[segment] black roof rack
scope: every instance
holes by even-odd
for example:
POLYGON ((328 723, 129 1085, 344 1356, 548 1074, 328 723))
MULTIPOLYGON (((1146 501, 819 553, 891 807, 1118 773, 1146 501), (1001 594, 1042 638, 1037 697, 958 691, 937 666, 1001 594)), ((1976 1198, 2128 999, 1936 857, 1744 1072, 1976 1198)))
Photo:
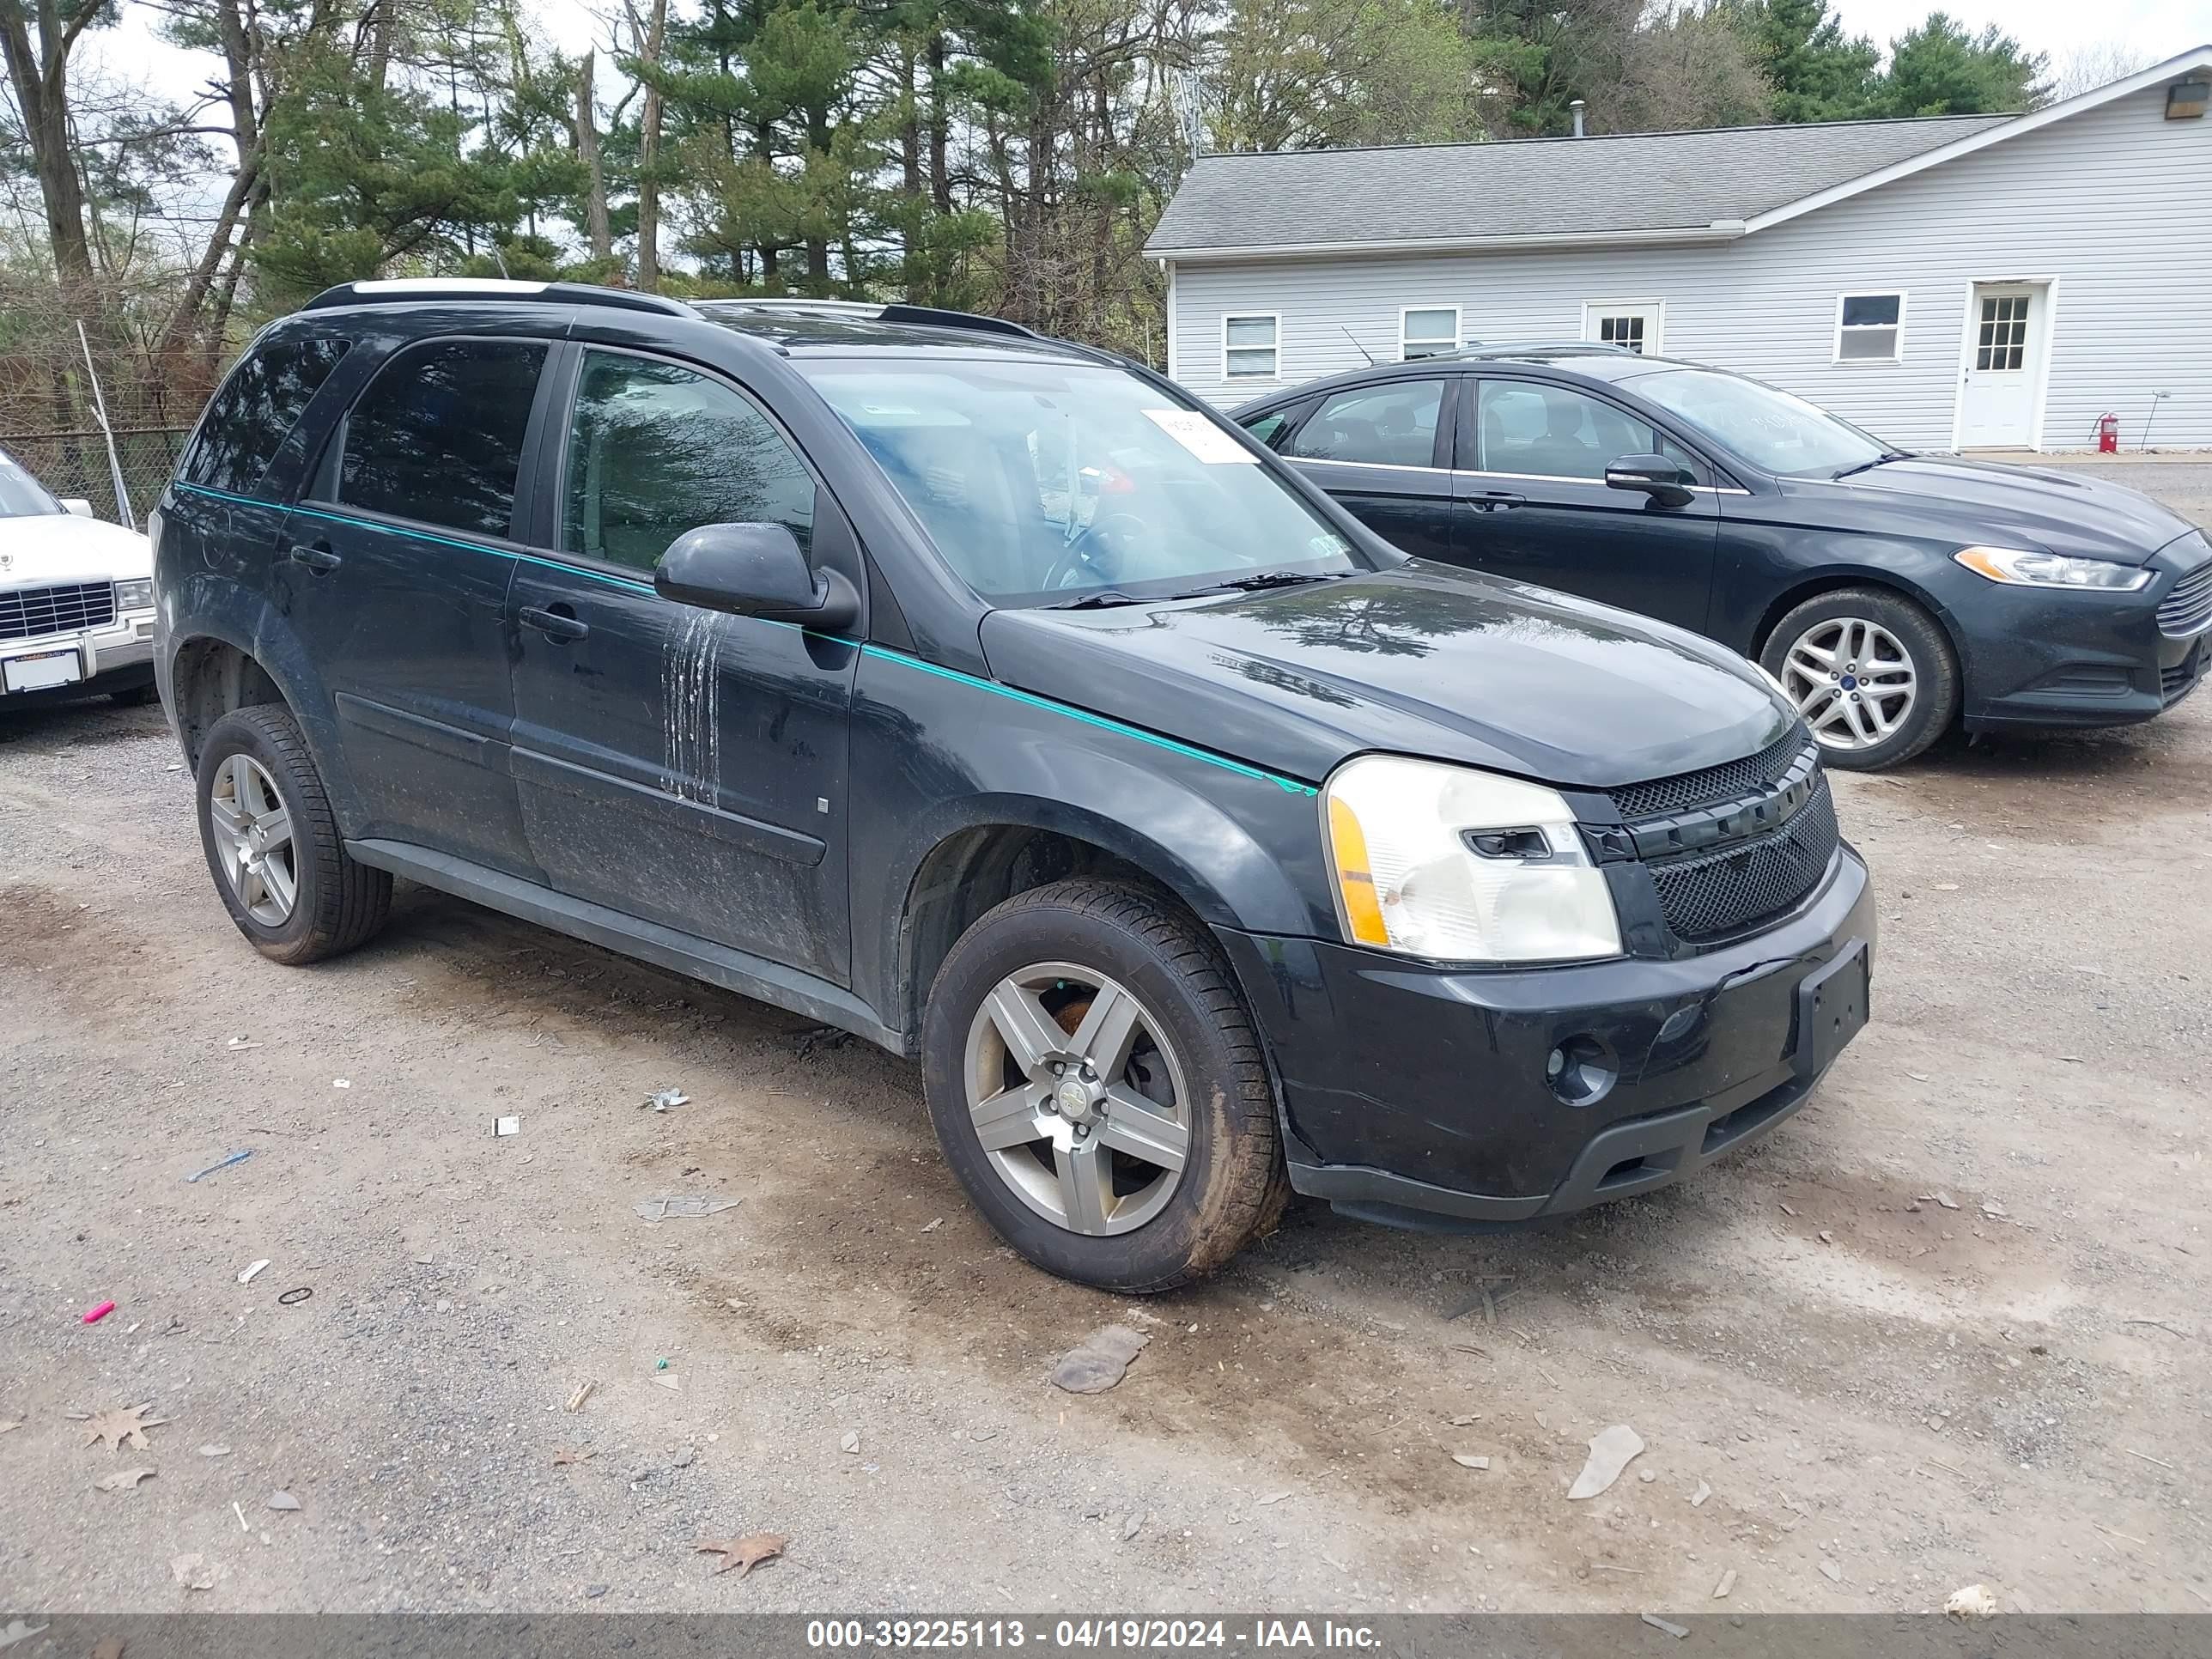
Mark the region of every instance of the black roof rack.
POLYGON ((987 315, 933 307, 895 303, 884 306, 878 319, 887 323, 958 328, 973 331, 993 332, 1036 339, 1047 338, 1034 330, 1010 320, 987 315))
POLYGON ((524 301, 569 305, 592 305, 682 317, 696 317, 697 313, 685 302, 666 296, 574 283, 480 278, 404 278, 354 282, 332 287, 311 299, 302 309, 310 310, 383 302, 413 301, 524 301))
POLYGON ((1627 347, 1613 343, 1564 339, 1495 343, 1473 343, 1449 351, 1430 354, 1433 356, 1462 359, 1489 359, 1584 355, 1626 356, 1637 355, 1627 347))

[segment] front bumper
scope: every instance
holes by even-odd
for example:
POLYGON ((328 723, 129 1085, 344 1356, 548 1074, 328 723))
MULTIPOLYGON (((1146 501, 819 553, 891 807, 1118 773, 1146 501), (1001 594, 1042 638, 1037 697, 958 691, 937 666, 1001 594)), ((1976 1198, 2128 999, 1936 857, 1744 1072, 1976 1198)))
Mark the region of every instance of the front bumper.
POLYGON ((1752 937, 1685 960, 1624 959, 1583 966, 1499 970, 1447 969, 1326 941, 1220 932, 1270 1049, 1283 1094, 1292 1187, 1368 1219, 1415 1225, 1522 1222, 1665 1186, 1743 1144, 1796 1111, 1866 1015, 1875 937, 1875 902, 1863 862, 1845 845, 1817 890, 1785 921, 1752 937), (1555 1050, 1572 1058, 1556 1085, 1551 1073, 1555 1050))
POLYGON ((153 682, 154 612, 125 611, 109 627, 78 633, 0 642, 0 708, 57 701, 125 690, 153 682), (74 678, 61 684, 11 692, 6 664, 75 652, 74 678))
POLYGON ((1971 592, 1972 604, 1954 608, 1954 622, 1960 628, 1966 665, 1966 726, 1975 732, 2104 727, 2146 721, 2179 702, 2212 671, 2212 629, 2171 635, 2160 627, 2158 611, 2183 575, 2203 561, 2198 547, 2176 544, 2149 561, 2156 580, 2141 593, 2124 595, 2014 588, 1984 583, 1971 592))

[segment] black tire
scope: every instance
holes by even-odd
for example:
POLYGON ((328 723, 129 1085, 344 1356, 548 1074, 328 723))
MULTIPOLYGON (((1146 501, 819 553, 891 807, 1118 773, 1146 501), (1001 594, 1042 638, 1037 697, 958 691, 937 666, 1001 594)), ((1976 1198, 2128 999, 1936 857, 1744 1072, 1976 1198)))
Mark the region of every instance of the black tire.
POLYGON ((1217 1268, 1275 1222, 1289 1196, 1273 1092, 1255 1031, 1227 963, 1206 931, 1169 897, 1134 883, 1078 878, 1020 893, 981 917, 952 947, 937 975, 923 1015, 922 1059, 925 1097, 947 1163, 995 1231, 1031 1262, 1057 1275, 1117 1292, 1144 1295, 1172 1290, 1217 1268), (1063 963, 1097 972, 1128 989, 1173 1049, 1185 1079, 1190 1143, 1181 1177, 1158 1212, 1127 1232, 1091 1237, 1069 1231, 1027 1206, 991 1163, 969 1111, 965 1073, 969 1030, 987 998, 1004 977, 1036 963, 1063 963))
POLYGON ((222 716, 207 735, 196 772, 195 804, 204 855, 217 890, 236 926, 263 955, 289 966, 307 964, 351 951, 372 938, 386 923, 392 892, 391 874, 358 863, 345 854, 335 816, 303 737, 289 711, 278 705, 253 705, 222 716), (210 809, 224 763, 242 752, 265 771, 291 821, 295 897, 288 917, 273 927, 252 915, 223 869, 210 809))
POLYGON ((1808 631, 1821 624, 1850 618, 1870 621, 1888 632, 1903 647, 1913 671, 1916 696, 1911 710, 1887 738, 1870 745, 1846 750, 1822 743, 1823 763, 1832 769, 1874 771, 1894 766, 1921 754, 1954 724, 1962 696, 1956 656, 1940 623, 1918 604, 1889 590, 1860 586, 1824 592, 1796 606, 1780 619, 1762 645, 1759 659, 1771 673, 1784 678, 1784 664, 1792 646, 1808 631))

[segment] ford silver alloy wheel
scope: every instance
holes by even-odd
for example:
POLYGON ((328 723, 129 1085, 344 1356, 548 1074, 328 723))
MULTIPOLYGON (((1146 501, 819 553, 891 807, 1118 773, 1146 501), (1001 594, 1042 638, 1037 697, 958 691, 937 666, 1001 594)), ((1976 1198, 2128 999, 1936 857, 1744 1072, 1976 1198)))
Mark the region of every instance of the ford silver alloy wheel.
POLYGON ((281 927, 291 915, 297 899, 297 874, 291 822, 270 774, 251 757, 242 752, 229 756, 214 778, 210 804, 210 818, 224 877, 238 900, 254 921, 270 928, 281 927))
POLYGON ((1847 617, 1820 621, 1800 635, 1785 655, 1782 678, 1789 695, 1822 746, 1842 750, 1869 750, 1889 739, 1908 720, 1917 702, 1916 673, 1911 657, 1897 637, 1878 623, 1863 618, 1847 617))
POLYGON ((1054 961, 1021 969, 999 981, 975 1016, 967 1041, 963 1072, 970 1120, 994 1171, 1032 1210, 1069 1231, 1088 1235, 1117 1235, 1139 1227, 1157 1215, 1179 1186, 1191 1146, 1189 1106, 1183 1070, 1158 1022, 1125 988, 1091 969, 1054 961))

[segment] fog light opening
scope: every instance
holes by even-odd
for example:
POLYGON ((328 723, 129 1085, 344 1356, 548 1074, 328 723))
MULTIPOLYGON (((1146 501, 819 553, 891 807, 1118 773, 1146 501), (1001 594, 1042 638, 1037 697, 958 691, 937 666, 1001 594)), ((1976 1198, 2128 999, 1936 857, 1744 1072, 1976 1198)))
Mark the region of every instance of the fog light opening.
POLYGON ((1618 1076, 1618 1064, 1611 1050, 1601 1041, 1585 1033, 1568 1038, 1552 1049, 1547 1060, 1547 1083, 1557 1097, 1571 1106, 1586 1106, 1601 1099, 1611 1090, 1618 1076))

